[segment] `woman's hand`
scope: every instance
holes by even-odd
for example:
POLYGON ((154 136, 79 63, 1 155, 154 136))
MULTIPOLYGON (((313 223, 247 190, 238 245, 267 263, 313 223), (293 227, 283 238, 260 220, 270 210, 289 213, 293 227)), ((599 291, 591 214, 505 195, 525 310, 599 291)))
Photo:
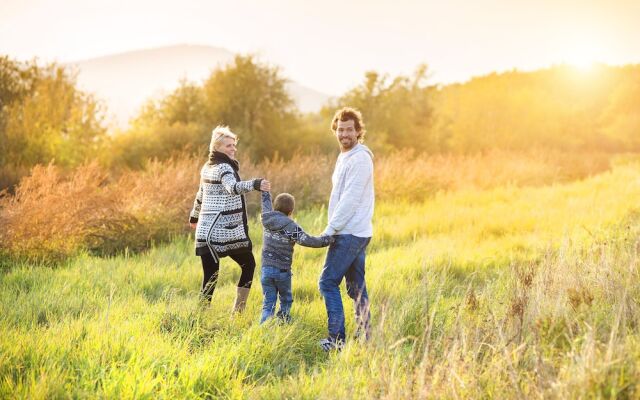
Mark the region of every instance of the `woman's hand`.
POLYGON ((260 190, 263 191, 270 191, 271 189, 271 185, 269 181, 267 180, 262 180, 260 184, 260 190))
POLYGON ((190 228, 192 229, 196 229, 197 225, 197 223, 190 223, 190 228))

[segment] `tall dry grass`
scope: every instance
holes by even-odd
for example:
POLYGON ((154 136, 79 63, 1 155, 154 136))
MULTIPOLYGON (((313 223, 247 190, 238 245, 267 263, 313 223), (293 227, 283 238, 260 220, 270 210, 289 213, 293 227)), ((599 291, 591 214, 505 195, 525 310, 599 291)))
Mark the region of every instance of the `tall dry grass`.
POLYGON ((53 165, 35 167, 29 176, 21 180, 13 196, 6 196, 0 199, 0 223, 3 228, 0 232, 1 248, 5 256, 14 259, 27 259, 32 261, 57 262, 84 250, 102 254, 111 254, 124 249, 139 250, 147 247, 153 240, 164 240, 185 229, 182 216, 188 198, 183 194, 193 187, 193 178, 186 175, 191 165, 189 159, 164 163, 151 162, 143 172, 128 171, 116 178, 95 163, 84 165, 70 172, 53 165))
POLYGON ((525 153, 516 153, 497 150, 473 155, 437 155, 429 156, 419 155, 412 152, 397 152, 391 155, 380 157, 375 159, 376 198, 382 200, 391 200, 399 198, 414 200, 424 198, 438 191, 448 191, 464 189, 488 189, 501 186, 537 186, 570 181, 587 177, 609 169, 613 158, 611 154, 602 152, 578 153, 569 153, 545 150, 535 150, 525 153))
MULTIPOLYGON (((263 300, 255 283, 244 315, 230 315, 240 269, 231 260, 224 260, 212 308, 202 309, 197 298, 203 272, 186 235, 143 254, 102 258, 83 255, 54 270, 21 265, 3 273, 0 288, 0 398, 77 398, 382 399, 439 399, 474 398, 525 399, 640 398, 640 354, 640 163, 633 163, 579 182, 539 187, 452 191, 415 204, 392 202, 378 203, 374 223, 376 232, 367 253, 367 282, 372 308, 372 338, 365 344, 354 339, 353 303, 345 297, 347 345, 339 354, 323 354, 316 342, 326 334, 326 308, 316 286, 325 251, 301 248, 295 252, 293 324, 258 324, 263 300)), ((310 233, 322 230, 326 212, 304 210, 295 216, 310 233)), ((252 218, 251 229, 256 238, 260 223, 252 218)))
POLYGON ((15 185, 19 183, 22 178, 29 175, 30 169, 29 167, 9 164, 0 166, 0 188, 4 188, 13 189, 15 185))
MULTIPOLYGON (((37 166, 17 185, 14 195, 5 194, 0 200, 0 253, 6 259, 21 259, 54 263, 84 251, 100 254, 111 254, 128 249, 134 251, 146 249, 154 242, 167 240, 173 235, 188 232, 187 218, 198 186, 199 172, 204 160, 187 156, 163 162, 150 161, 143 170, 114 172, 103 169, 96 163, 87 164, 67 172, 54 165, 37 166)), ((470 188, 488 188, 507 185, 540 185, 586 177, 610 168, 611 154, 572 154, 541 152, 518 154, 497 151, 473 156, 428 156, 402 152, 375 158, 376 197, 379 201, 408 200, 419 201, 437 192, 470 188)), ((256 163, 241 159, 241 176, 245 179, 262 177, 271 180, 274 192, 289 192, 296 197, 298 210, 326 203, 331 189, 331 178, 335 157, 324 155, 296 155, 290 160, 274 159, 256 163)), ((259 208, 259 196, 247 195, 249 213, 255 213, 259 208)))

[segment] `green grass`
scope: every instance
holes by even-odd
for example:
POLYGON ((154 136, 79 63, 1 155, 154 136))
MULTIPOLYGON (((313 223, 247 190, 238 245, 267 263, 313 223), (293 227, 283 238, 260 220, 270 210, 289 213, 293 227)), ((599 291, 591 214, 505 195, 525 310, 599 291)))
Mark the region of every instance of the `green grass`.
MULTIPOLYGON (((232 261, 225 259, 211 309, 200 310, 197 300, 202 271, 189 238, 180 238, 146 253, 105 258, 82 255, 56 268, 15 264, 2 272, 0 284, 0 398, 327 398, 461 398, 474 397, 637 398, 640 394, 640 283, 638 258, 640 223, 640 165, 630 163, 586 180, 560 185, 531 188, 505 187, 488 190, 441 193, 424 202, 389 202, 376 205, 375 234, 368 253, 367 278, 372 305, 374 336, 368 344, 351 341, 340 354, 324 354, 315 343, 326 334, 326 313, 316 285, 325 251, 297 247, 294 259, 294 288, 293 325, 258 324, 261 302, 259 271, 244 315, 230 315, 239 269, 232 261)), ((301 212, 294 217, 311 233, 320 233, 327 218, 324 209, 301 212)), ((353 332, 352 304, 344 294, 348 333, 353 332)), ((259 256, 261 228, 253 220, 251 230, 259 256)))

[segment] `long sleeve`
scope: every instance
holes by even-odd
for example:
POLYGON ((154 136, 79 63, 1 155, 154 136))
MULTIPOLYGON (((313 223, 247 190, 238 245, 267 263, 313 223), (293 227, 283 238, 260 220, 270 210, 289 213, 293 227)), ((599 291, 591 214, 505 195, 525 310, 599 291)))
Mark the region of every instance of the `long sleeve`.
POLYGON ((272 204, 272 200, 270 192, 264 190, 261 194, 261 204, 262 214, 264 214, 273 210, 272 204))
POLYGON ((344 191, 340 194, 340 199, 323 234, 332 235, 342 230, 348 222, 354 215, 359 206, 365 190, 365 187, 369 181, 373 173, 373 164, 367 155, 367 162, 354 162, 351 167, 351 170, 347 172, 344 187, 344 191))
POLYGON ((292 223, 283 229, 282 233, 290 239, 294 241, 300 245, 307 247, 319 248, 328 246, 333 240, 333 238, 329 236, 325 236, 317 237, 309 235, 298 225, 296 223, 292 223))
POLYGON ((197 223, 198 219, 199 219, 199 214, 201 209, 203 194, 203 190, 202 183, 200 183, 198 191, 195 198, 193 208, 190 214, 190 223, 197 223))
POLYGON ((239 195, 247 193, 253 190, 257 190, 260 186, 261 179, 256 179, 245 181, 238 181, 235 176, 234 172, 231 166, 227 164, 220 164, 220 179, 226 191, 230 194, 235 195, 239 195))

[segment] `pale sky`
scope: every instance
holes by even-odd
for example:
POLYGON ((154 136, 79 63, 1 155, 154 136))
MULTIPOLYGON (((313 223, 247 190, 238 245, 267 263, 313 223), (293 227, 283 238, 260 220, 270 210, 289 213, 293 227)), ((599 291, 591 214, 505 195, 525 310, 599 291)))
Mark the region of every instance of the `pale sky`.
POLYGON ((19 59, 38 58, 43 61, 68 62, 127 51, 179 44, 210 45, 241 53, 257 53, 261 60, 281 66, 286 77, 331 95, 338 95, 361 82, 365 71, 372 70, 393 75, 411 73, 419 63, 429 64, 433 74, 432 82, 448 83, 495 71, 518 69, 529 70, 564 62, 582 64, 595 61, 613 64, 640 63, 640 0, 436 0, 367 0, 306 0, 211 0, 203 1, 125 0, 0 0, 0 53, 19 59))

